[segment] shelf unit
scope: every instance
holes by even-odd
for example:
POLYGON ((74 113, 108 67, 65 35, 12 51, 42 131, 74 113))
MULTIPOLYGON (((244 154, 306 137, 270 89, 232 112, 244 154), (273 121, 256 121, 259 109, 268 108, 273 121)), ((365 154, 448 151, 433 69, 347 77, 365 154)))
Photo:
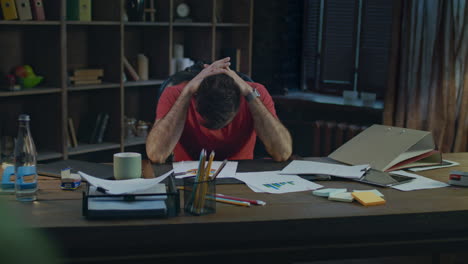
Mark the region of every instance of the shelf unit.
POLYGON ((125 21, 125 12, 126 0, 92 0, 92 21, 66 21, 66 1, 58 0, 44 1, 47 21, 0 21, 0 76, 12 73, 14 67, 27 64, 32 66, 36 74, 46 77, 38 87, 18 91, 0 90, 0 136, 16 136, 18 114, 27 113, 31 115, 31 129, 39 154, 38 161, 44 161, 73 158, 73 156, 110 150, 116 152, 139 148, 144 153, 145 137, 125 138, 125 116, 150 122, 154 122, 158 87, 170 74, 174 44, 183 44, 185 56, 197 61, 201 60, 207 62, 221 58, 223 48, 241 49, 241 72, 251 75, 253 6, 255 0, 162 0, 154 1, 156 12, 155 21, 125 21), (99 144, 87 144, 80 141, 79 133, 90 129, 88 116, 96 115, 100 112, 109 113, 109 120, 103 142, 99 144), (104 68, 103 82, 99 84, 74 86, 68 83, 68 75, 71 70, 80 68, 104 68), (130 81, 128 73, 124 79, 124 56, 135 66, 136 56, 141 53, 149 58, 149 80, 141 81, 130 81), (182 2, 187 3, 191 9, 190 16, 193 22, 180 22, 176 20, 175 7, 182 2), (68 118, 72 119, 79 142, 78 147, 70 147, 68 128, 68 118))

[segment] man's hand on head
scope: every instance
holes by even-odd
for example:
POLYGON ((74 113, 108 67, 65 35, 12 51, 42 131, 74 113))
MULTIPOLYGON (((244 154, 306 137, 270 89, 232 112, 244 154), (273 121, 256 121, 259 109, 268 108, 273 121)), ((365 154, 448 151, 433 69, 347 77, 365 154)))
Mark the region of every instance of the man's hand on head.
POLYGON ((189 93, 191 95, 195 94, 197 92, 200 85, 204 78, 214 75, 221 74, 221 73, 228 74, 230 63, 230 59, 231 58, 227 57, 216 61, 211 64, 206 64, 204 65, 204 69, 193 78, 185 87, 183 92, 189 93))
POLYGON ((226 74, 232 78, 233 78, 236 83, 239 87, 240 89, 241 95, 245 96, 249 94, 253 91, 253 88, 249 85, 234 71, 227 67, 227 71, 226 74))

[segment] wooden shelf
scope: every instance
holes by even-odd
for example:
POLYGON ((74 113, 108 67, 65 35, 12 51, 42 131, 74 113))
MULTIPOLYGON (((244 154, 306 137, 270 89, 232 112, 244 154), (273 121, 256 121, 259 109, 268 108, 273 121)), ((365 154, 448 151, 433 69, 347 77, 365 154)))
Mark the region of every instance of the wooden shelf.
POLYGON ((58 26, 60 25, 60 21, 24 21, 6 20, 0 20, 0 25, 23 25, 42 26, 58 26))
POLYGON ((127 87, 145 86, 150 86, 163 84, 164 80, 146 80, 144 81, 129 81, 124 83, 124 86, 127 87))
POLYGON ((33 88, 27 89, 26 90, 12 91, 0 91, 0 97, 20 96, 31 95, 47 94, 60 93, 62 89, 58 88, 57 88, 37 87, 33 88))
POLYGON ((116 149, 120 148, 120 144, 116 143, 106 142, 98 144, 86 144, 79 142, 78 146, 73 148, 68 148, 69 155, 75 155, 82 154, 99 151, 116 149))
POLYGON ((169 26, 170 23, 168 22, 124 22, 124 25, 127 26, 141 26, 145 27, 158 26, 169 26))
POLYGON ((142 145, 146 144, 146 137, 132 137, 134 138, 129 138, 125 140, 124 145, 127 146, 133 146, 142 145))
POLYGON ((73 91, 71 92, 88 90, 109 89, 113 89, 121 87, 119 83, 102 83, 100 84, 82 85, 73 86, 69 86, 68 89, 68 91, 73 91))
POLYGON ((208 22, 174 22, 173 25, 175 27, 211 27, 215 24, 208 22))
POLYGON ((219 23, 215 25, 217 26, 215 27, 228 27, 226 28, 235 27, 244 27, 248 28, 249 26, 249 24, 241 23, 219 23))
POLYGON ((38 154, 37 161, 42 161, 54 159, 59 159, 63 157, 62 153, 55 152, 49 151, 38 151, 38 154))
MULTIPOLYGON (((147 139, 139 137, 124 140, 126 128, 123 121, 125 117, 151 124, 154 120, 159 88, 172 73, 173 51, 176 44, 184 46, 184 57, 196 61, 215 61, 227 49, 240 49, 241 72, 251 75, 253 5, 255 0, 186 0, 191 7, 191 17, 194 22, 174 21, 174 9, 181 0, 146 0, 149 8, 152 1, 157 12, 153 22, 147 21, 152 18, 148 15, 145 21, 125 21, 126 5, 127 0, 92 0, 92 21, 67 21, 66 1, 54 0, 45 5, 47 21, 0 21, 0 37, 3 49, 0 50, 0 73, 9 74, 16 66, 31 65, 35 73, 45 77, 41 87, 18 91, 0 90, 0 127, 3 136, 16 136, 16 127, 9 124, 16 124, 19 113, 31 114, 31 129, 37 148, 49 150, 39 153, 39 160, 65 159, 78 155, 84 159, 93 159, 105 152, 118 152, 137 149, 143 151, 147 139), (70 73, 78 69, 103 69, 102 84, 72 85, 68 83, 70 73), (147 57, 149 81, 133 81, 123 63, 126 58, 137 73, 140 53, 147 57), (94 135, 97 127, 105 143, 99 144, 83 144, 78 141, 78 147, 68 147, 73 133, 78 140, 94 135), (223 23, 216 23, 217 19, 223 23)), ((97 77, 87 75, 93 79, 97 77)))
POLYGON ((64 23, 67 25, 71 25, 71 26, 75 25, 82 26, 120 26, 120 21, 68 21, 64 23))

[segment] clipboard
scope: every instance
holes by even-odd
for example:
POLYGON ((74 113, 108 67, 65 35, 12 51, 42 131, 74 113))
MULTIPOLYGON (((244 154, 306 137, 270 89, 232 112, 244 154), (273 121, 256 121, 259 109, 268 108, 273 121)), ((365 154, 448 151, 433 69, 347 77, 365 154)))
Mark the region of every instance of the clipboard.
POLYGON ((425 131, 381 125, 373 125, 368 128, 347 142, 332 153, 328 157, 340 162, 353 165, 364 164, 370 164, 373 169, 380 171, 389 171, 398 170, 406 168, 426 166, 441 164, 442 160, 441 153, 435 149, 435 145, 431 132, 425 131))

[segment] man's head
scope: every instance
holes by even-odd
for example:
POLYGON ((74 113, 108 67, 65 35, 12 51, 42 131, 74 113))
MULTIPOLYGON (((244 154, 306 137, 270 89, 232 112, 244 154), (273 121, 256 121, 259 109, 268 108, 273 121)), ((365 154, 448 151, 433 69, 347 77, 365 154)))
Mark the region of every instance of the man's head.
POLYGON ((204 121, 203 126, 210 129, 215 130, 219 129, 227 125, 235 116, 238 110, 240 102, 240 88, 231 77, 225 74, 219 74, 211 76, 205 78, 201 83, 196 96, 196 105, 198 113, 203 117, 204 121))

